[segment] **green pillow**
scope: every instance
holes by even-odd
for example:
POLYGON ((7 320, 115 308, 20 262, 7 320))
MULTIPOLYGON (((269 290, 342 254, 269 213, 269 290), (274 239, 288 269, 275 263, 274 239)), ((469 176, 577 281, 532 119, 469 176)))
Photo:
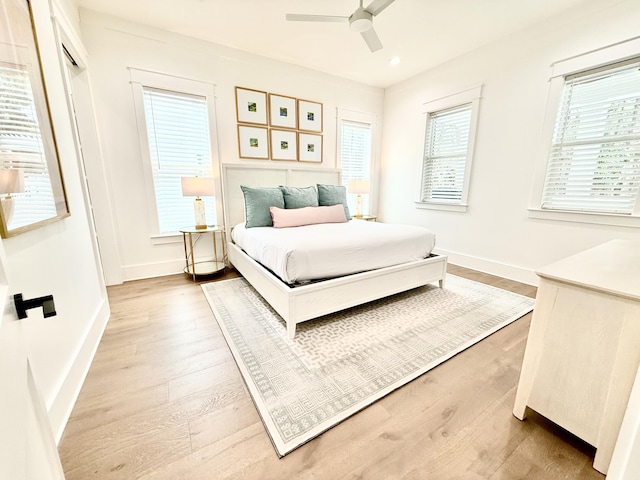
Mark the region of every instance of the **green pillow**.
POLYGON ((252 187, 240 185, 244 196, 245 212, 245 228, 269 226, 273 226, 271 214, 269 209, 272 205, 280 208, 284 208, 284 198, 280 188, 274 188, 252 187))
POLYGON ((284 204, 286 209, 293 209, 307 207, 315 207, 319 206, 318 201, 318 195, 315 187, 311 186, 302 188, 298 187, 280 186, 284 199, 284 204))
POLYGON ((342 204, 344 207, 346 219, 351 221, 351 216, 347 205, 346 192, 346 187, 339 185, 333 185, 317 184, 319 206, 329 206, 338 204, 342 204))

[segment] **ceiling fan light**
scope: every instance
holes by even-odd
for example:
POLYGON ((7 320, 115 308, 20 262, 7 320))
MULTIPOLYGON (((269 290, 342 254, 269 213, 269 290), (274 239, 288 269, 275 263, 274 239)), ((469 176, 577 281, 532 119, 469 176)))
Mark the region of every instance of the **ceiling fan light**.
POLYGON ((368 12, 361 8, 360 8, 354 12, 349 19, 350 27, 351 30, 357 32, 363 32, 369 30, 372 26, 372 15, 368 12))

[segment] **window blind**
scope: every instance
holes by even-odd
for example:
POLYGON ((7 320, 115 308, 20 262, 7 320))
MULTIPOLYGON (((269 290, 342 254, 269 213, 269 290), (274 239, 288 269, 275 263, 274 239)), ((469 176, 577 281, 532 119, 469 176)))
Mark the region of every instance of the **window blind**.
POLYGON ((432 202, 460 204, 462 200, 468 148, 472 114, 472 103, 467 104, 429 114, 425 144, 421 196, 422 202, 432 202))
MULTIPOLYGON (((191 177, 196 176, 207 177, 212 175, 209 128, 206 98, 197 96, 146 87, 143 87, 144 106, 156 201, 159 227, 160 233, 171 233, 194 224, 194 197, 182 197, 181 177, 191 177)), ((207 223, 216 223, 215 201, 214 197, 204 197, 207 223)))
MULTIPOLYGON (((341 125, 340 147, 341 151, 340 155, 341 161, 342 179, 342 183, 345 187, 350 180, 371 180, 372 134, 371 125, 352 121, 342 120, 341 125)), ((347 194, 348 205, 351 213, 355 213, 356 205, 356 194, 347 194)), ((362 194, 362 211, 366 213, 370 212, 369 203, 370 194, 362 194)))
POLYGON ((36 108, 28 71, 22 69, 0 66, 0 167, 22 169, 24 176, 24 192, 12 195, 14 203, 13 215, 10 222, 10 228, 13 229, 56 216, 57 212, 46 160, 46 156, 40 132, 36 108))
POLYGON ((543 191, 542 208, 548 209, 623 214, 633 214, 636 206, 640 184, 640 58, 629 62, 567 77, 558 111, 543 191))

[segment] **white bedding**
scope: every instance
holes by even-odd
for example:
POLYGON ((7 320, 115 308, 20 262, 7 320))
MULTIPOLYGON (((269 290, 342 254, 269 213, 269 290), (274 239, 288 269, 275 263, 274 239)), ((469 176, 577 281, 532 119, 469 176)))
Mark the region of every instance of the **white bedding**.
POLYGON ((435 244, 435 234, 428 229, 416 226, 379 223, 360 220, 352 220, 346 223, 330 223, 288 228, 259 227, 245 228, 244 224, 236 225, 232 232, 233 241, 252 258, 271 270, 285 282, 290 284, 335 277, 404 263, 421 259, 429 256, 435 244))

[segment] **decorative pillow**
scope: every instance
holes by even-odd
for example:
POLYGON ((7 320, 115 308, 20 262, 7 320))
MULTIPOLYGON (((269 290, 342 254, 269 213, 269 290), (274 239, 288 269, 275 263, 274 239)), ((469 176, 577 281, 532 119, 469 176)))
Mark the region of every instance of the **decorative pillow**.
POLYGON ((269 208, 273 221, 274 228, 283 228, 325 223, 343 223, 348 222, 341 204, 331 206, 305 207, 290 209, 282 209, 273 206, 269 208))
POLYGON ((318 201, 318 195, 315 187, 311 186, 302 188, 298 187, 280 186, 283 194, 285 207, 287 209, 295 209, 305 207, 315 207, 319 206, 318 201))
POLYGON ((339 185, 333 185, 317 184, 318 194, 318 201, 320 206, 329 206, 339 204, 343 204, 346 218, 350 221, 351 217, 347 204, 346 195, 346 187, 339 185))
POLYGON ((280 208, 284 208, 284 198, 280 188, 272 188, 252 187, 240 185, 244 196, 245 212, 245 228, 269 226, 273 225, 269 207, 274 206, 280 208))

